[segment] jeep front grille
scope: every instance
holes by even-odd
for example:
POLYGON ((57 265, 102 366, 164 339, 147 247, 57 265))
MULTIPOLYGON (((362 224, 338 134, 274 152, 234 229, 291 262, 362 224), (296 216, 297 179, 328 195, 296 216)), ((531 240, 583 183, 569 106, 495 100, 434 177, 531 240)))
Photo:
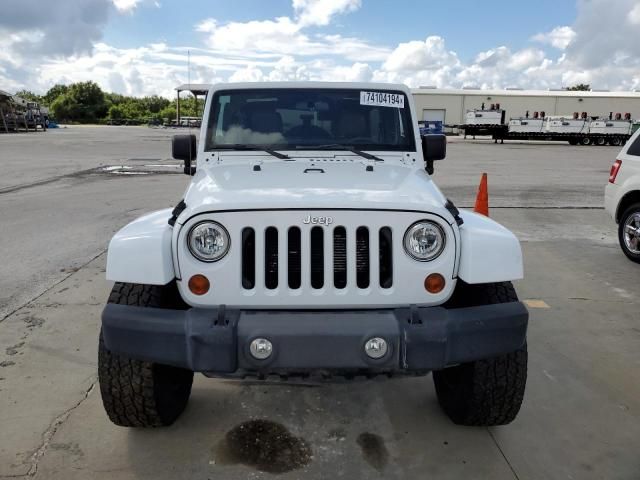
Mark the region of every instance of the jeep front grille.
POLYGON ((383 289, 391 288, 393 284, 393 270, 392 231, 390 227, 382 227, 376 232, 362 226, 355 229, 350 229, 344 226, 329 227, 315 226, 310 229, 303 229, 293 226, 282 231, 275 227, 268 227, 262 232, 256 232, 253 228, 247 227, 242 230, 241 243, 241 256, 242 288, 248 291, 260 286, 270 290, 278 289, 279 269, 284 268, 287 273, 287 287, 292 290, 297 290, 307 285, 316 290, 331 286, 336 289, 341 290, 352 284, 359 289, 368 289, 374 281, 383 289), (376 262, 378 266, 379 278, 371 279, 371 262, 376 262), (372 252, 371 235, 375 235, 378 241, 373 244, 378 252, 372 252), (260 266, 256 262, 256 258, 264 258, 264 263, 260 266), (257 250, 263 255, 256 255, 257 250), (265 283, 261 286, 260 278, 265 283))

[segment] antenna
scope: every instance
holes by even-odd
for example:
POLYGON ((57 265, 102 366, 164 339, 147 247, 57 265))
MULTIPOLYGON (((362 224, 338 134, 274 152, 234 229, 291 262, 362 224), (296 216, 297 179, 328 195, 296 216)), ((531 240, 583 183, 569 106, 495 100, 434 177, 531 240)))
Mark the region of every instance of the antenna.
MULTIPOLYGON (((187 61, 187 71, 188 83, 190 89, 191 87, 190 63, 190 50, 187 51, 188 56, 187 61)), ((190 139, 189 144, 189 154, 190 158, 193 158, 192 153, 192 149, 193 143, 190 139)), ((190 119, 187 119, 187 123, 189 136, 191 139, 191 124, 190 119)), ((196 113, 197 111, 197 96, 194 95, 195 99, 196 107, 196 113)), ((190 175, 194 175, 192 174, 193 168, 191 167, 190 175)), ((196 163, 196 169, 197 167, 197 161, 196 163)), ((192 93, 193 96, 193 92, 192 93)))

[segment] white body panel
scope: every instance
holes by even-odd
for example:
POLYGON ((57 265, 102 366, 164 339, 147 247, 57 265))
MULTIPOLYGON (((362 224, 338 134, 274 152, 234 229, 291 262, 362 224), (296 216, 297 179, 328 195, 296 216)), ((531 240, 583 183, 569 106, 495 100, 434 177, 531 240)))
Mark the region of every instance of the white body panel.
POLYGON ((558 117, 547 117, 546 122, 545 130, 549 133, 589 133, 589 128, 590 122, 589 120, 558 117))
POLYGON ((640 192, 640 156, 632 155, 628 154, 629 149, 640 136, 640 130, 638 130, 626 144, 616 158, 622 162, 614 184, 608 182, 605 188, 605 209, 611 215, 613 219, 617 221, 620 214, 619 207, 620 202, 626 195, 640 192))
POLYGON ((502 110, 476 110, 472 111, 467 111, 465 118, 465 125, 500 125, 502 122, 502 110))
POLYGON ((509 121, 508 128, 509 132, 520 133, 544 133, 544 123, 545 123, 543 119, 525 118, 519 118, 517 119, 512 119, 509 121))
MULTIPOLYGON (((118 232, 110 244, 107 275, 113 281, 154 284, 165 284, 176 278, 185 302, 195 306, 227 305, 248 308, 378 308, 413 304, 436 305, 444 303, 453 292, 461 263, 465 262, 463 279, 471 284, 512 280, 522 277, 522 262, 516 238, 495 222, 467 213, 469 224, 459 228, 453 216, 445 207, 446 199, 425 171, 415 109, 410 91, 403 85, 301 82, 271 83, 218 85, 210 90, 205 108, 208 113, 216 90, 259 88, 350 88, 366 90, 393 90, 406 92, 417 149, 403 152, 371 152, 385 161, 368 160, 352 152, 324 150, 316 151, 285 151, 292 159, 282 161, 263 151, 205 151, 204 142, 200 140, 196 164, 197 169, 183 197, 187 207, 179 214, 174 228, 168 225, 169 209, 142 217, 118 232), (302 235, 302 284, 300 289, 290 290, 287 280, 286 255, 280 253, 278 261, 278 288, 271 290, 266 288, 264 280, 264 252, 261 248, 266 227, 277 227, 279 252, 284 252, 286 230, 292 226, 300 227, 302 235), (216 262, 208 263, 197 261, 186 248, 186 237, 191 226, 204 219, 214 219, 227 229, 232 239, 227 256, 216 262), (430 219, 439 223, 446 233, 447 241, 444 252, 432 262, 419 262, 406 255, 402 237, 409 226, 419 219, 430 219), (310 287, 308 245, 311 226, 302 222, 308 214, 333 217, 333 224, 323 226, 325 242, 325 287, 316 289, 310 287), (340 290, 333 287, 332 250, 327 248, 334 228, 343 225, 347 232, 347 287, 340 290), (356 245, 350 241, 360 225, 369 228, 370 284, 366 289, 354 286, 356 245), (253 228, 256 236, 256 286, 248 291, 242 287, 240 234, 245 227, 253 228), (392 229, 393 286, 382 289, 379 280, 378 232, 382 226, 392 229), (187 280, 196 273, 208 275, 212 290, 199 298, 186 289, 187 280), (445 289, 437 295, 428 294, 424 288, 425 277, 432 272, 442 273, 448 282, 445 289)), ((200 139, 206 138, 208 117, 205 113, 200 139)), ((501 113, 497 110, 493 122, 499 124, 501 113)))
POLYGON ((589 130, 589 133, 594 134, 608 134, 629 135, 631 131, 632 122, 628 121, 620 120, 596 120, 591 122, 589 130))
POLYGON ((165 209, 140 217, 117 232, 110 242, 108 251, 106 273, 107 280, 134 283, 140 283, 158 285, 164 285, 172 281, 175 277, 171 252, 172 228, 168 223, 171 213, 171 209, 165 209))
POLYGON ((305 152, 300 154, 295 162, 284 162, 261 152, 253 152, 253 157, 243 153, 211 154, 215 166, 200 169, 203 162, 199 162, 199 170, 193 178, 184 198, 188 208, 178 217, 178 223, 183 223, 195 214, 218 210, 239 210, 287 208, 314 208, 319 209, 342 208, 360 209, 364 208, 432 211, 454 221, 444 207, 446 199, 424 170, 417 166, 423 163, 414 151, 409 155, 375 153, 386 161, 376 164, 350 153, 305 152), (261 171, 252 171, 255 164, 261 164, 261 171), (321 169, 324 173, 314 171, 305 173, 310 168, 321 169), (373 165, 373 171, 366 171, 366 165, 373 165))
POLYGON ((473 212, 461 211, 464 224, 460 227, 461 245, 461 255, 458 276, 467 283, 487 283, 521 279, 523 275, 523 263, 520 243, 514 234, 493 220, 473 212))

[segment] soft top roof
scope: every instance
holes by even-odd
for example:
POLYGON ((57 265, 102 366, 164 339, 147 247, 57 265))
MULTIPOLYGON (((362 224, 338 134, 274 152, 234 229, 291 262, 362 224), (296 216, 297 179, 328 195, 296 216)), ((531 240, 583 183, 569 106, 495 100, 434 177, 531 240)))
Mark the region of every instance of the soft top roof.
POLYGON ((342 89, 373 90, 394 91, 403 91, 408 96, 412 94, 407 86, 403 84, 377 83, 369 82, 327 82, 295 81, 293 82, 252 82, 230 83, 219 83, 211 86, 210 93, 219 90, 236 90, 259 89, 342 89))

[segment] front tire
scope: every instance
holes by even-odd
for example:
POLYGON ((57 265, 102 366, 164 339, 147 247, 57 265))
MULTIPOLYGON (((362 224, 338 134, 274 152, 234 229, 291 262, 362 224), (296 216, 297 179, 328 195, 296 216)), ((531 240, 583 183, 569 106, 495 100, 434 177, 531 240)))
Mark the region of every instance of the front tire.
MULTIPOLYGON (((523 400, 526 382, 528 354, 526 344, 518 350, 500 356, 462 364, 432 373, 439 404, 455 424, 470 426, 492 426, 508 424, 516 418, 523 400)), ((469 285, 460 281, 452 300, 456 307, 484 305, 517 301, 517 296, 514 287, 510 282, 476 285, 469 285)))
POLYGON ((621 247, 625 255, 631 260, 637 263, 640 263, 640 203, 636 203, 627 208, 620 218, 618 233, 619 241, 621 247))
MULTIPOLYGON (((112 352, 107 349, 101 331, 99 339, 98 366, 98 375, 103 405, 111 421, 116 425, 128 427, 157 427, 171 425, 185 409, 191 392, 193 377, 193 371, 166 365, 138 360, 112 352)), ((174 284, 158 286, 116 283, 109 298, 108 303, 161 308, 184 308, 174 284)))

